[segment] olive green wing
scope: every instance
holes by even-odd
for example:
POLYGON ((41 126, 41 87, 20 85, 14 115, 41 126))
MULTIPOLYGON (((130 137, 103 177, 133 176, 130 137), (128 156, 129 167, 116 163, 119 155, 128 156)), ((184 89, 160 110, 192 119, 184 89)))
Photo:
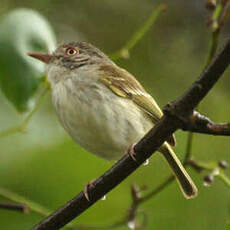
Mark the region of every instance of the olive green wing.
MULTIPOLYGON (((128 72, 127 71, 116 66, 106 65, 100 67, 101 75, 100 80, 117 95, 121 97, 126 98, 131 100, 139 106, 142 110, 148 114, 154 125, 155 124, 156 124, 162 116, 163 114, 161 110, 155 101, 151 96, 151 95, 147 93, 138 81, 128 72)), ((169 143, 174 146, 175 144, 175 139, 173 136, 168 139, 169 143)))

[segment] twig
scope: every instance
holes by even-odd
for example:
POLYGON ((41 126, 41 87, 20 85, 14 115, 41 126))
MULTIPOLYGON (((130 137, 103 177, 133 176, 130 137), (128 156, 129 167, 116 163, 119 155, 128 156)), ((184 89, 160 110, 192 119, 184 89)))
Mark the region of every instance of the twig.
POLYGON ((173 175, 170 176, 166 179, 157 187, 153 190, 144 196, 140 198, 140 203, 142 203, 148 200, 152 197, 159 193, 168 186, 175 180, 175 176, 173 175))
POLYGON ((45 217, 51 213, 51 211, 32 201, 11 191, 7 189, 0 187, 0 196, 4 197, 5 198, 14 202, 25 204, 28 208, 28 209, 37 213, 45 217))
POLYGON ((167 6, 163 3, 164 4, 160 4, 157 8, 153 10, 151 14, 144 24, 145 25, 142 25, 140 29, 136 31, 136 32, 122 48, 114 53, 110 55, 110 58, 114 60, 116 60, 122 57, 124 58, 128 58, 129 57, 129 53, 134 46, 140 41, 150 28, 155 22, 161 13, 165 10, 167 6))
MULTIPOLYGON (((205 69, 210 64, 214 57, 217 51, 218 43, 220 35, 221 29, 222 29, 227 17, 229 9, 230 1, 228 0, 223 0, 225 1, 220 1, 217 6, 212 15, 211 21, 212 21, 211 25, 212 33, 210 46, 209 51, 204 68, 205 69), (228 1, 228 5, 227 3, 228 1)), ((189 160, 191 158, 192 152, 192 147, 194 139, 194 133, 190 132, 188 134, 187 140, 186 151, 186 155, 185 160, 189 160)))
MULTIPOLYGON (((224 172, 225 166, 223 169, 223 166, 219 164, 218 164, 215 162, 204 162, 193 159, 189 161, 188 160, 187 164, 197 171, 200 172, 206 170, 210 171, 211 172, 208 176, 209 179, 211 175, 211 178, 217 177, 221 180, 229 187, 230 187, 230 180, 224 172)), ((212 181, 208 183, 210 184, 209 185, 213 182, 212 181)))
POLYGON ((29 211, 29 207, 25 204, 21 204, 17 203, 19 204, 9 203, 0 203, 0 209, 4 209, 14 211, 25 213, 28 213, 29 211))
POLYGON ((187 141, 185 153, 185 161, 189 160, 190 159, 192 154, 192 150, 194 135, 192 132, 188 132, 187 141))
MULTIPOLYGON (((174 175, 170 175, 159 185, 154 189, 145 195, 143 196, 140 195, 138 189, 135 185, 132 185, 132 194, 133 200, 131 205, 130 206, 128 214, 127 219, 122 219, 122 220, 118 222, 122 225, 126 225, 128 221, 132 221, 136 217, 138 209, 139 206, 143 203, 154 197, 161 192, 167 187, 175 180, 175 176, 174 175)), ((194 169, 199 173, 202 171, 207 170, 212 171, 212 174, 220 179, 229 187, 230 187, 230 179, 227 177, 223 171, 223 167, 225 170, 227 166, 227 164, 225 161, 221 161, 217 164, 216 162, 207 163, 201 162, 196 161, 198 160, 187 158, 189 157, 185 157, 183 164, 185 168, 190 167, 194 169), (219 173, 217 174, 214 172, 218 171, 219 173)), ((109 229, 108 227, 106 228, 100 228, 103 229, 109 229)), ((95 229, 93 228, 87 228, 90 229, 95 229)))
MULTIPOLYGON (((11 204, 6 204, 5 209, 7 209, 7 205, 8 205, 9 208, 9 210, 11 205, 12 209, 13 210, 14 206, 16 210, 18 206, 18 209, 22 208, 24 212, 31 211, 32 211, 44 217, 46 217, 52 213, 52 211, 45 207, 39 204, 13 192, 7 189, 0 187, 0 196, 1 196, 11 201, 18 203, 19 204, 11 204)), ((71 230, 76 228, 79 227, 74 225, 70 223, 65 227, 71 230)), ((0 204, 0 209, 1 207, 1 202, 0 204)), ((3 209, 3 206, 2 207, 3 209)))
POLYGON ((229 136, 230 134, 230 123, 224 123, 222 124, 213 122, 208 118, 195 111, 192 116, 191 116, 185 121, 186 120, 181 121, 183 122, 181 129, 182 127, 182 130, 188 130, 193 132, 200 133, 215 135, 220 135, 229 136))
POLYGON ((205 67, 206 68, 210 63, 215 55, 215 54, 217 50, 218 42, 220 33, 222 26, 220 26, 219 21, 219 17, 220 17, 222 13, 224 8, 224 5, 221 1, 217 6, 215 10, 212 15, 211 19, 212 21, 211 25, 212 33, 211 41, 209 51, 206 62, 205 67))
POLYGON ((128 176, 135 170, 158 149, 169 136, 179 128, 181 127, 181 119, 186 118, 192 114, 193 110, 207 94, 219 79, 230 63, 230 39, 221 52, 211 64, 193 84, 185 94, 165 107, 164 111, 164 115, 156 125, 138 142, 134 148, 136 153, 136 157, 137 161, 135 161, 127 154, 120 159, 115 165, 99 178, 94 181, 94 186, 89 187, 88 193, 90 201, 87 200, 83 192, 80 193, 74 198, 41 222, 32 228, 34 230, 54 230, 62 227, 79 215, 91 206, 98 200, 124 180, 128 176))

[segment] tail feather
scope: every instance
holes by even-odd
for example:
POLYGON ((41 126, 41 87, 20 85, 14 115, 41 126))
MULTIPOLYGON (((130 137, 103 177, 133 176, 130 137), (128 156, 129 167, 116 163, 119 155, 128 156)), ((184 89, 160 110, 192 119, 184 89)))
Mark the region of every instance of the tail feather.
POLYGON ((182 192, 186 199, 187 198, 188 199, 196 197, 198 193, 198 190, 190 177, 183 166, 171 147, 170 148, 169 144, 165 143, 160 149, 159 151, 161 152, 169 164, 177 180, 182 192))

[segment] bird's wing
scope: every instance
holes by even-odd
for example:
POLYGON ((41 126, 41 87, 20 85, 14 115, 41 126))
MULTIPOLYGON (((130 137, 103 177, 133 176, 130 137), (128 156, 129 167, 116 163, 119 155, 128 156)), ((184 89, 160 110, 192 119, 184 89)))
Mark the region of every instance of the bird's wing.
MULTIPOLYGON (((139 106, 142 110, 148 114, 154 124, 156 124, 162 116, 163 114, 161 110, 155 101, 151 96, 151 95, 147 93, 141 85, 130 73, 123 69, 116 67, 108 65, 105 65, 100 67, 101 75, 100 80, 110 89, 117 95, 131 100, 139 106)), ((174 135, 167 140, 172 146, 175 146, 176 141, 175 140, 174 135)))

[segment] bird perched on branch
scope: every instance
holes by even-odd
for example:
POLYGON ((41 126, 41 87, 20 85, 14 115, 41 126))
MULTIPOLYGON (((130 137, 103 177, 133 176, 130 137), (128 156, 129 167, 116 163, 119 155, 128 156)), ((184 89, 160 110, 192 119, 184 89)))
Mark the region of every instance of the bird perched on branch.
MULTIPOLYGON (((53 54, 47 54, 29 53, 29 55, 42 61, 47 64, 46 69, 48 80, 51 84, 52 94, 52 100, 57 114, 61 123, 73 140, 87 150, 99 156, 110 160, 119 158, 128 148, 128 152, 135 160, 135 152, 132 144, 140 140, 159 120, 163 114, 156 102, 144 89, 134 76, 118 66, 101 51, 92 45, 84 42, 73 42, 60 45, 53 54)), ((175 139, 172 135, 159 149, 169 164, 174 173, 183 193, 186 198, 194 198, 197 194, 197 188, 172 149, 169 145, 175 146, 175 139)))

